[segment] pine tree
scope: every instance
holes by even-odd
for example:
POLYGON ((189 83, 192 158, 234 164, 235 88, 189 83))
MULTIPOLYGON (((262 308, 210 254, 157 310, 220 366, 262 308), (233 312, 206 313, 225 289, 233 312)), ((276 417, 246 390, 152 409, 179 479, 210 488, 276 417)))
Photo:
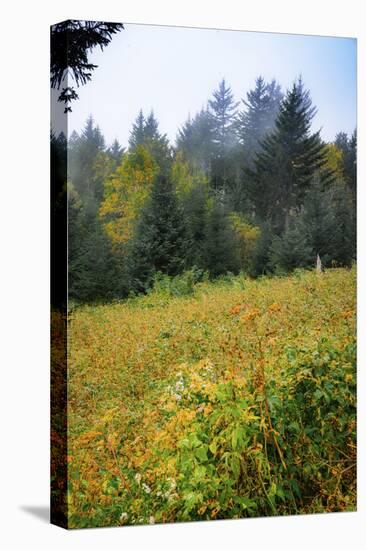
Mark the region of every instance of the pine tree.
POLYGON ((69 297, 78 301, 85 301, 106 300, 118 295, 120 286, 118 268, 110 246, 110 242, 104 232, 95 213, 94 204, 90 202, 83 204, 73 186, 69 183, 68 190, 68 281, 69 297))
POLYGON ((145 122, 144 131, 145 139, 149 140, 158 140, 162 137, 158 130, 159 126, 158 122, 156 119, 153 111, 151 111, 145 122))
POLYGON ((315 173, 321 171, 322 175, 322 181, 331 181, 332 175, 326 170, 320 170, 326 165, 326 153, 320 138, 319 131, 311 134, 311 123, 316 113, 316 109, 312 104, 309 92, 305 90, 301 78, 287 92, 281 105, 274 130, 262 143, 262 149, 256 156, 253 170, 247 170, 248 184, 248 190, 257 216, 263 220, 270 219, 277 233, 281 233, 289 224, 291 216, 299 212, 303 203, 306 192, 310 185, 315 173))
POLYGON ((152 110, 147 118, 144 117, 142 110, 141 109, 130 132, 129 145, 129 149, 132 153, 138 146, 143 145, 151 154, 163 173, 167 174, 171 166, 172 156, 168 140, 166 134, 161 134, 159 131, 159 125, 152 110))
POLYGON ((163 175, 159 175, 153 185, 150 199, 142 211, 131 246, 128 270, 132 289, 136 291, 146 291, 151 284, 154 274, 158 272, 173 276, 183 271, 185 265, 186 247, 186 238, 184 222, 181 209, 178 204, 171 181, 163 175))
POLYGON ((257 277, 272 272, 272 267, 270 257, 270 249, 272 241, 274 236, 269 222, 263 222, 260 227, 260 235, 257 241, 255 249, 253 255, 252 265, 250 271, 250 275, 257 277))
POLYGON ((186 262, 188 267, 204 268, 204 262, 207 218, 208 214, 208 195, 206 182, 201 180, 194 183, 191 189, 183 201, 183 209, 186 228, 187 247, 186 252, 186 262))
POLYGON ((102 51, 110 42, 114 34, 124 29, 123 24, 97 21, 88 21, 69 20, 51 26, 51 88, 59 90, 62 85, 66 84, 59 96, 58 100, 65 103, 65 113, 71 112, 70 102, 79 98, 73 86, 69 86, 68 80, 73 79, 77 86, 85 84, 91 80, 91 76, 97 65, 93 64, 88 61, 88 55, 94 48, 99 46, 102 51), (66 75, 70 76, 66 81, 66 75))
POLYGON ((145 141, 145 118, 141 109, 138 114, 130 132, 129 143, 129 149, 132 150, 139 145, 144 145, 145 141))
POLYGON ((146 120, 144 129, 145 135, 145 145, 150 152, 164 174, 167 178, 171 167, 172 157, 171 149, 166 134, 161 134, 159 131, 159 125, 152 110, 146 120))
POLYGON ((352 196, 350 190, 345 186, 340 183, 335 185, 332 195, 332 204, 334 220, 334 226, 331 236, 333 247, 332 259, 335 265, 350 267, 353 261, 356 257, 356 213, 354 209, 352 196))
POLYGON ((354 204, 356 204, 357 180, 357 134, 355 129, 350 139, 345 132, 339 132, 336 136, 334 143, 342 153, 342 163, 343 177, 352 194, 354 204))
POLYGON ((80 137, 74 134, 72 142, 69 142, 69 153, 68 160, 69 178, 72 182, 82 201, 87 200, 94 197, 95 191, 93 184, 93 165, 98 153, 103 152, 105 148, 105 140, 98 126, 95 125, 93 117, 90 115, 87 120, 80 137))
POLYGON ((261 142, 264 138, 273 128, 283 96, 280 87, 274 79, 269 84, 264 81, 263 77, 259 76, 255 82, 255 88, 248 92, 246 100, 242 99, 244 109, 238 113, 235 125, 239 141, 242 146, 244 157, 247 165, 251 165, 254 155, 258 150, 261 142))
POLYGON ((108 149, 108 152, 107 150, 109 156, 112 160, 115 168, 121 163, 124 152, 124 148, 122 147, 117 139, 115 139, 112 144, 108 149))
POLYGON ((207 175, 209 174, 211 165, 211 158, 213 153, 212 138, 212 131, 213 125, 211 116, 207 109, 202 108, 201 111, 196 114, 193 119, 189 118, 178 132, 176 143, 177 150, 182 152, 185 160, 189 162, 194 167, 201 170, 207 175))
POLYGON ((213 92, 213 99, 209 100, 209 104, 212 123, 211 139, 213 147, 213 153, 211 163, 211 171, 210 178, 212 188, 222 196, 229 191, 233 184, 235 177, 235 168, 233 171, 233 166, 232 159, 230 154, 236 145, 235 124, 238 103, 235 102, 232 92, 230 87, 226 85, 224 78, 220 83, 218 89, 213 92))
POLYGON ((119 276, 117 266, 110 247, 110 244, 100 225, 97 220, 91 225, 84 220, 84 226, 78 236, 79 241, 76 255, 69 258, 69 296, 79 301, 85 301, 108 300, 120 294, 120 287, 119 276))
POLYGON ((215 277, 231 272, 238 272, 239 264, 237 253, 237 247, 236 236, 224 207, 219 201, 215 200, 213 207, 207 217, 205 233, 204 262, 204 268, 209 271, 211 277, 215 277))
POLYGON ((291 272, 294 268, 306 267, 315 263, 316 257, 313 256, 313 252, 311 247, 307 241, 307 236, 302 224, 297 221, 292 221, 291 225, 287 227, 281 236, 275 235, 271 244, 269 252, 270 263, 273 270, 282 273, 291 272))
POLYGON ((314 266, 318 254, 323 266, 329 266, 333 257, 335 248, 334 237, 335 221, 330 200, 330 192, 326 189, 322 189, 319 181, 314 181, 306 196, 304 203, 304 209, 301 215, 301 221, 305 233, 307 245, 311 248, 313 262, 314 266))

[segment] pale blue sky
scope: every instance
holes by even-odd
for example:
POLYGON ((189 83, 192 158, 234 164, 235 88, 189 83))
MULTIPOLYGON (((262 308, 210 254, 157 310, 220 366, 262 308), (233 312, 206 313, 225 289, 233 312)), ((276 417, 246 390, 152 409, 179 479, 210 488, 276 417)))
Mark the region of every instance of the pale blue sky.
POLYGON ((356 40, 352 38, 327 37, 172 27, 126 24, 125 30, 114 36, 109 46, 102 52, 95 50, 89 60, 98 65, 92 76, 91 82, 77 90, 80 100, 74 102, 69 119, 69 132, 82 129, 87 116, 91 113, 103 132, 108 145, 116 138, 126 147, 131 126, 140 108, 147 113, 153 109, 160 125, 160 131, 165 132, 173 145, 178 128, 185 122, 189 113, 193 115, 205 104, 223 77, 230 86, 237 100, 241 99, 253 85, 256 77, 261 74, 266 80, 276 78, 284 88, 289 87, 301 72, 306 87, 310 89, 311 96, 319 111, 313 123, 314 130, 322 128, 321 134, 324 140, 333 140, 336 133, 343 130, 350 134, 356 126, 356 40))

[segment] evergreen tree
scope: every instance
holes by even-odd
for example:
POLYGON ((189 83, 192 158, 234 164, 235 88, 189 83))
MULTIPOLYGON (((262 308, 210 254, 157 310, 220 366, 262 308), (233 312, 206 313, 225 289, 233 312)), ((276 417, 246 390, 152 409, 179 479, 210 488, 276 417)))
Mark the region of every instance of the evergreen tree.
POLYGON ((88 21, 70 20, 51 26, 51 88, 59 90, 64 83, 68 85, 62 90, 57 101, 63 102, 65 105, 64 113, 71 112, 70 102, 79 98, 73 86, 69 86, 65 76, 69 75, 74 80, 77 86, 84 85, 91 80, 91 76, 97 65, 93 64, 88 61, 88 53, 92 51, 95 47, 100 47, 102 51, 110 42, 114 34, 124 29, 123 24, 97 21, 88 21))
MULTIPOLYGON (((84 226, 82 233, 83 237, 79 242, 77 252, 75 256, 69 255, 69 296, 79 301, 85 301, 108 300, 119 294, 120 286, 118 271, 112 252, 110 248, 110 244, 99 223, 95 219, 95 224, 84 226)), ((80 239, 80 233, 77 237, 80 239)))
POLYGON ((226 85, 224 78, 220 83, 218 89, 213 92, 213 99, 209 100, 209 104, 212 123, 212 128, 211 137, 213 149, 210 178, 212 188, 222 196, 229 191, 233 184, 235 177, 235 169, 233 169, 232 155, 236 142, 235 128, 236 110, 238 105, 235 101, 230 87, 226 85))
MULTIPOLYGON (((274 130, 262 143, 262 149, 256 156, 253 170, 247 170, 248 184, 248 191, 256 213, 262 220, 270 219, 277 233, 281 233, 289 225, 290 217, 300 211, 306 192, 310 185, 315 173, 320 171, 326 165, 326 154, 318 132, 311 134, 311 122, 317 110, 312 104, 309 92, 305 90, 300 78, 287 93, 281 105, 274 130)), ((326 170, 322 170, 322 181, 331 181, 332 175, 326 170)))
POLYGON ((328 190, 323 190, 319 182, 315 181, 306 196, 304 204, 304 209, 301 215, 301 219, 306 238, 306 242, 312 251, 312 262, 314 266, 318 254, 322 262, 322 265, 327 266, 331 265, 335 249, 334 237, 335 221, 330 200, 330 195, 328 190))
POLYGON ((353 201, 351 191, 345 186, 340 183, 335 185, 332 195, 332 202, 334 221, 334 225, 331 236, 333 247, 332 260, 336 266, 343 266, 350 267, 354 259, 356 259, 356 213, 353 206, 353 201))
POLYGON ((208 201, 207 186, 205 182, 201 181, 197 181, 193 185, 189 192, 183 201, 183 210, 186 229, 187 246, 186 251, 186 263, 188 267, 204 268, 204 261, 206 238, 206 229, 208 210, 208 201))
POLYGON ((129 143, 129 149, 132 150, 139 145, 144 145, 145 141, 145 118, 141 109, 138 114, 130 132, 129 143))
POLYGON ((243 154, 247 165, 251 165, 254 155, 258 150, 261 142, 268 133, 273 129, 278 113, 283 96, 279 85, 274 79, 269 83, 264 82, 263 77, 259 76, 255 82, 255 88, 248 92, 246 100, 242 99, 244 109, 238 113, 235 125, 239 141, 242 146, 243 154))
POLYGON ((207 217, 205 233, 204 262, 204 266, 209 272, 211 277, 216 277, 224 274, 228 272, 238 272, 239 265, 237 253, 236 240, 236 236, 224 207, 219 201, 215 200, 213 207, 207 217))
POLYGON ((138 146, 142 145, 147 149, 159 166, 162 172, 163 172, 167 175, 171 166, 172 156, 168 140, 166 134, 161 134, 159 131, 159 125, 152 110, 147 118, 144 117, 142 110, 141 109, 133 125, 129 140, 129 149, 132 153, 138 146))
POLYGON ((108 154, 114 164, 114 168, 116 168, 121 163, 124 152, 124 149, 120 144, 116 138, 108 149, 108 154))
POLYGON ((290 272, 294 269, 300 267, 307 267, 313 263, 315 266, 315 260, 311 246, 307 243, 307 236, 302 224, 297 221, 292 221, 290 226, 287 227, 281 236, 275 235, 269 250, 270 263, 273 270, 282 273, 290 272))
POLYGON ((120 287, 117 265, 113 256, 109 241, 95 214, 94 204, 89 202, 83 205, 76 190, 69 183, 68 190, 68 285, 70 298, 81 301, 107 300, 117 295, 120 287))
POLYGON ((213 153, 212 140, 212 135, 213 123, 209 111, 203 108, 198 112, 193 119, 189 118, 178 132, 176 143, 177 150, 182 152, 185 160, 189 162, 193 166, 201 170, 207 175, 210 173, 211 159, 213 153))
POLYGON ((171 181, 162 174, 156 178, 152 188, 150 199, 142 211, 131 246, 129 265, 128 269, 131 282, 132 289, 136 291, 146 291, 149 287, 155 273, 159 272, 169 275, 174 276, 183 271, 185 265, 186 247, 186 236, 182 212, 178 204, 171 181))
POLYGON ((154 114, 153 111, 151 111, 145 122, 144 131, 145 139, 150 140, 158 140, 162 137, 158 130, 159 126, 154 114))
POLYGON ((94 124, 93 117, 90 115, 87 120, 83 131, 80 137, 74 134, 71 142, 69 142, 69 162, 68 166, 69 170, 69 178, 72 182, 82 201, 93 198, 95 193, 95 189, 93 185, 93 165, 98 153, 103 152, 105 148, 105 143, 104 138, 98 126, 94 124))
POLYGON ((253 255, 252 265, 250 270, 250 274, 255 277, 261 276, 271 272, 272 268, 270 256, 270 249, 273 238, 273 234, 271 228, 270 222, 263 222, 260 227, 260 235, 257 241, 255 249, 253 255))
POLYGON ((172 159, 172 154, 166 134, 161 134, 159 131, 159 125, 152 110, 150 114, 146 119, 144 130, 145 134, 145 145, 150 152, 164 174, 168 177, 168 174, 171 167, 172 159))
POLYGON ((356 204, 357 180, 357 134, 355 129, 350 139, 345 132, 339 132, 336 136, 334 144, 337 146, 342 153, 342 163, 343 177, 345 182, 351 191, 354 203, 356 204))

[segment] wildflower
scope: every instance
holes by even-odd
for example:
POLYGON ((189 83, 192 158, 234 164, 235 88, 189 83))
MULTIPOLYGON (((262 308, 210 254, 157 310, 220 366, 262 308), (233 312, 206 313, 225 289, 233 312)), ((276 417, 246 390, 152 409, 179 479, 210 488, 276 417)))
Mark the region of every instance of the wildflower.
POLYGON ((123 523, 127 521, 128 519, 128 514, 126 512, 122 512, 120 516, 120 521, 123 523))
POLYGON ((171 491, 175 489, 176 487, 176 483, 174 479, 172 479, 170 485, 170 489, 171 491))
POLYGON ((147 484, 143 483, 142 486, 145 492, 145 493, 149 494, 151 493, 151 489, 147 484))
POLYGON ((140 485, 141 479, 141 475, 140 473, 136 473, 135 478, 136 481, 138 485, 140 485))

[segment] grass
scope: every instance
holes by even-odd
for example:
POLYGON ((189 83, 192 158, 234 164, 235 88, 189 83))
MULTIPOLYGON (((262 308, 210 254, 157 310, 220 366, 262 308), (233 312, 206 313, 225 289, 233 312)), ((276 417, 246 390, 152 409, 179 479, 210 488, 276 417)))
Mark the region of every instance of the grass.
POLYGON ((68 387, 68 427, 69 527, 79 527, 350 510, 356 507, 355 483, 355 295, 356 270, 331 269, 322 274, 300 271, 288 277, 249 280, 242 277, 230 277, 216 283, 204 282, 196 284, 192 295, 174 297, 160 290, 121 303, 79 307, 71 314, 70 325, 68 387))

